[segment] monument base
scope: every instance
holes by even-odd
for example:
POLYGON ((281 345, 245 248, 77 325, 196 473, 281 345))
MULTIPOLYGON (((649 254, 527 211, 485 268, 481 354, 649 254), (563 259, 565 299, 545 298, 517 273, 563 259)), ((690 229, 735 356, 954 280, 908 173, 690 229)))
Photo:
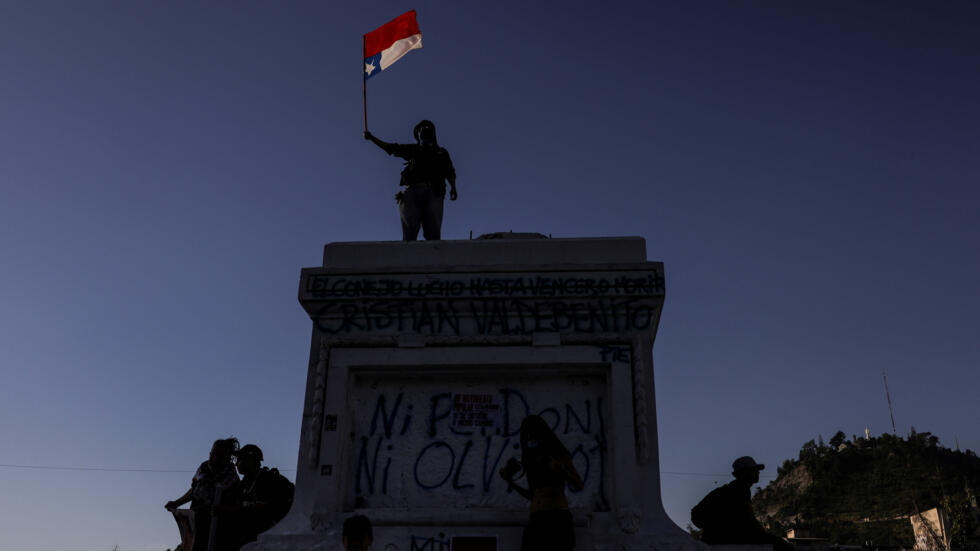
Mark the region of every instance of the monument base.
MULTIPOLYGON (((374 523, 374 541, 370 549, 381 551, 514 551, 521 549, 521 537, 527 514, 502 518, 489 518, 482 524, 452 525, 441 522, 391 525, 383 521, 374 523)), ((677 551, 773 551, 770 545, 709 546, 693 538, 668 518, 648 519, 646 530, 630 534, 623 531, 623 516, 612 513, 594 513, 576 519, 575 550, 615 551, 664 550, 677 551)), ((292 533, 284 526, 280 525, 259 536, 258 541, 243 547, 241 551, 342 551, 342 528, 344 520, 355 513, 370 516, 371 511, 356 511, 334 515, 316 521, 317 530, 307 529, 292 533)))
POLYGON ((519 549, 530 506, 497 475, 510 458, 521 458, 519 427, 528 414, 542 418, 569 452, 583 488, 566 490, 577 549, 618 551, 656 549, 703 551, 708 549, 668 519, 661 502, 654 395, 652 349, 664 298, 663 264, 647 261, 643 238, 512 239, 503 238, 463 241, 336 243, 325 246, 323 267, 303 269, 299 299, 314 324, 294 503, 289 515, 244 551, 341 550, 343 520, 358 513, 369 517, 375 529, 372 549, 388 551, 491 551, 519 549))

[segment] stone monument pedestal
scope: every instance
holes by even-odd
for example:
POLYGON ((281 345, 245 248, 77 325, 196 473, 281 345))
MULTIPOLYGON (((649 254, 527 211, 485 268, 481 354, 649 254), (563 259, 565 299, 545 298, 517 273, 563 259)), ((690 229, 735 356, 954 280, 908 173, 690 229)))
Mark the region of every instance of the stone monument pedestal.
POLYGON ((566 490, 576 529, 576 549, 706 549, 668 519, 661 504, 653 376, 652 350, 664 297, 663 264, 647 261, 642 237, 579 239, 528 238, 457 241, 334 243, 325 246, 323 267, 302 269, 299 299, 314 323, 294 503, 287 517, 246 550, 340 550, 343 519, 361 513, 373 520, 375 551, 417 551, 518 550, 528 514, 528 501, 509 490, 497 472, 511 457, 520 457, 518 426, 528 413, 542 416, 569 450, 585 485, 581 491, 566 490))

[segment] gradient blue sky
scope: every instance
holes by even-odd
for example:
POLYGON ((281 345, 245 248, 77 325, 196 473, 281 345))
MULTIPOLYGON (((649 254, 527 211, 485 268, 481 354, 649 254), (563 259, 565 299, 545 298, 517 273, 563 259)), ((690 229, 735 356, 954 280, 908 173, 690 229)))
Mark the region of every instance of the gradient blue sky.
MULTIPOLYGON (((812 437, 891 430, 880 373, 887 368, 899 432, 933 431, 945 445, 978 450, 980 199, 980 4, 952 2, 461 2, 72 2, 7 0, 0 10, 0 464, 194 470, 214 438, 232 435, 264 447, 268 464, 295 468, 311 324, 295 299, 300 267, 318 265, 326 242, 396 239, 401 235, 393 199, 400 163, 361 139, 360 36, 409 8, 417 9, 426 44, 369 82, 370 129, 387 141, 411 141, 411 128, 421 117, 433 120, 458 169, 460 200, 448 205, 442 235, 453 240, 498 230, 535 231, 561 237, 635 235, 646 236, 649 257, 666 265, 667 299, 654 354, 662 470, 719 476, 663 475, 663 502, 681 527, 700 496, 726 479, 732 458, 748 453, 774 468, 812 437)), ((163 504, 186 490, 191 473, 40 470, 1 466, 0 471, 0 549, 158 551, 178 543, 177 530, 163 504)))

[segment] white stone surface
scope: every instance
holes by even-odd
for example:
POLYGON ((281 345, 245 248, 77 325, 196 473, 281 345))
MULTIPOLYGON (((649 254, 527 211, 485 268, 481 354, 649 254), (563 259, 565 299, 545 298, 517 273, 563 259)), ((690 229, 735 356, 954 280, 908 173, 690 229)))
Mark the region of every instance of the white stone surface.
POLYGON ((299 299, 314 323, 294 505, 288 516, 248 550, 340 549, 342 520, 356 513, 366 514, 375 523, 375 549, 389 551, 452 551, 453 537, 494 536, 500 549, 518 549, 529 503, 508 491, 496 473, 509 457, 518 456, 516 427, 528 412, 543 415, 572 453, 574 463, 586 482, 582 492, 567 491, 576 527, 577 550, 705 549, 666 517, 661 503, 654 399, 652 349, 664 297, 663 264, 646 261, 644 240, 633 237, 584 239, 498 239, 465 241, 336 243, 325 246, 323 267, 303 269, 299 299))

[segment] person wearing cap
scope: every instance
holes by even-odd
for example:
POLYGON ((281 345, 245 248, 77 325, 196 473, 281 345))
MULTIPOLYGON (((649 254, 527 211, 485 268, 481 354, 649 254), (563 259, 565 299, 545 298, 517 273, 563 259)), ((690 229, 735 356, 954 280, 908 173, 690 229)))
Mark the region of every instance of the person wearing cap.
POLYGON ((758 521, 754 515, 751 503, 751 487, 759 481, 759 473, 765 466, 757 463, 752 457, 744 456, 733 461, 733 473, 735 480, 712 491, 691 510, 691 519, 694 525, 702 529, 702 540, 709 544, 772 544, 777 551, 790 551, 795 548, 783 539, 768 533, 758 521))
POLYGON ((263 453, 257 445, 247 444, 238 450, 236 466, 242 477, 240 487, 240 501, 235 511, 241 544, 255 541, 258 535, 270 528, 285 516, 292 503, 294 485, 274 468, 262 467, 263 453))
POLYGON ((439 240, 441 236, 441 226, 443 215, 443 204, 446 193, 446 180, 450 186, 450 200, 456 200, 458 196, 456 186, 456 175, 448 151, 438 145, 434 123, 425 119, 414 127, 415 144, 401 144, 384 142, 365 130, 364 139, 369 140, 390 155, 394 155, 405 160, 406 164, 402 172, 400 185, 407 188, 396 194, 401 220, 404 241, 416 241, 421 226, 425 240, 439 240))

